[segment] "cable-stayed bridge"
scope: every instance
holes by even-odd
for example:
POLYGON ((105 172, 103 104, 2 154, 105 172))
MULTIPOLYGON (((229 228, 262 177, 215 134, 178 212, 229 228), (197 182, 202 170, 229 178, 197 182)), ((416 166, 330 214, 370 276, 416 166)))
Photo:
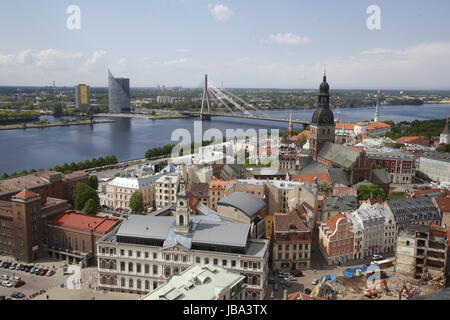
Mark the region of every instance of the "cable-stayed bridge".
POLYGON ((202 120, 205 121, 211 120, 212 117, 227 117, 259 120, 281 122, 285 122, 293 124, 301 124, 305 126, 309 125, 310 121, 295 119, 284 119, 271 116, 256 107, 252 104, 247 102, 230 92, 222 88, 217 87, 208 83, 208 77, 206 74, 203 84, 203 96, 200 112, 185 111, 180 113, 187 116, 198 117, 202 120), (216 110, 212 110, 211 96, 216 103, 216 110), (256 115, 249 111, 259 111, 257 112, 263 115, 256 115))

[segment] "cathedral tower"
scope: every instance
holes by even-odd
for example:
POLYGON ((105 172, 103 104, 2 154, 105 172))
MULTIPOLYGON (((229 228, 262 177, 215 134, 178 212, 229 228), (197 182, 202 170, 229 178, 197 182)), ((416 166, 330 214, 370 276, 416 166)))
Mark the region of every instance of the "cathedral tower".
POLYGON ((334 113, 330 110, 329 101, 330 103, 329 85, 326 80, 326 75, 324 75, 323 80, 320 86, 320 92, 318 98, 318 104, 312 118, 310 129, 309 148, 314 161, 317 161, 318 154, 327 141, 328 142, 335 143, 335 130, 334 113))

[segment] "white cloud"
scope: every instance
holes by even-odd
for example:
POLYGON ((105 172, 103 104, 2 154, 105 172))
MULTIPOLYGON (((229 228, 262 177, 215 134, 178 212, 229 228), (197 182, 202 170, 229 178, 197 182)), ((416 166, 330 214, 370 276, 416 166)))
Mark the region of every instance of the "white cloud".
POLYGON ((269 44, 291 45, 296 46, 301 46, 308 45, 311 41, 308 37, 304 37, 296 35, 292 33, 279 33, 275 34, 270 34, 268 38, 261 41, 264 43, 269 44))
POLYGON ((187 53, 193 51, 190 49, 176 49, 175 51, 179 53, 187 53))
POLYGON ((228 7, 222 4, 217 4, 213 5, 211 4, 207 7, 209 7, 211 13, 215 19, 221 21, 225 21, 231 18, 234 14, 234 12, 228 7))
POLYGON ((178 59, 165 61, 162 63, 165 65, 169 65, 180 64, 192 61, 192 59, 188 58, 182 58, 178 59))
POLYGON ((91 58, 90 58, 84 62, 84 66, 87 71, 102 70, 104 70, 107 66, 107 52, 103 50, 99 50, 94 52, 91 58))

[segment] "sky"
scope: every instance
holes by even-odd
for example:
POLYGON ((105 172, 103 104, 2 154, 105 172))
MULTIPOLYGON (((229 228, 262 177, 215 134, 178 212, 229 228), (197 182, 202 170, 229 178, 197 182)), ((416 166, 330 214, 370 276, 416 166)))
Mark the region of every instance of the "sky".
POLYGON ((325 69, 332 89, 450 89, 449 73, 450 69, 450 0, 343 0, 339 1, 331 0, 140 0, 118 1, 114 0, 1 0, 0 5, 0 85, 50 85, 54 80, 57 86, 73 86, 79 83, 107 87, 107 67, 116 77, 130 77, 131 87, 153 87, 157 85, 191 87, 200 87, 204 74, 208 73, 211 84, 233 88, 318 88, 325 69), (379 19, 372 20, 373 11, 367 12, 368 8, 374 5, 380 9, 379 19), (379 29, 368 28, 368 22, 379 22, 379 29), (67 9, 74 5, 79 8, 79 16, 67 9))

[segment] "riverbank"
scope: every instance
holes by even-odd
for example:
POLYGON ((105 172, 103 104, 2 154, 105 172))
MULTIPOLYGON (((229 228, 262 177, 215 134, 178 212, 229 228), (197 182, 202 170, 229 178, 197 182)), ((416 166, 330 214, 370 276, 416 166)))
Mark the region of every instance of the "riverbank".
MULTIPOLYGON (((25 123, 6 125, 0 125, 0 130, 14 130, 18 129, 39 128, 54 127, 69 126, 90 125, 91 121, 89 120, 79 120, 75 122, 52 122, 39 124, 31 123, 25 123)), ((94 120, 91 124, 111 123, 116 122, 116 120, 94 120)))
POLYGON ((176 111, 171 113, 174 113, 170 115, 166 114, 158 114, 154 115, 148 114, 126 113, 115 114, 109 113, 105 113, 95 114, 94 117, 108 117, 129 118, 135 118, 151 120, 160 120, 169 119, 184 118, 188 118, 190 117, 180 114, 176 111))

